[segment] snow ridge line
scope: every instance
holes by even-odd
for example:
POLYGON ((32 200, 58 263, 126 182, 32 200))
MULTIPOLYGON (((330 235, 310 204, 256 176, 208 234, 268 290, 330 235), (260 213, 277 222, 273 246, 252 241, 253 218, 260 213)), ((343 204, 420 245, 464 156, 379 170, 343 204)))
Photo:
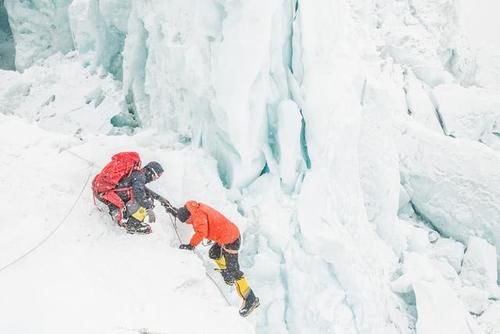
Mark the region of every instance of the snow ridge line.
POLYGON ((40 247, 53 236, 62 225, 66 222, 68 218, 71 214, 79 201, 90 179, 91 173, 89 172, 85 182, 79 194, 75 200, 73 204, 69 210, 58 225, 45 237, 38 243, 35 246, 19 257, 1 268, 0 269, 0 273, 7 269, 9 267, 15 264, 32 253, 40 247))

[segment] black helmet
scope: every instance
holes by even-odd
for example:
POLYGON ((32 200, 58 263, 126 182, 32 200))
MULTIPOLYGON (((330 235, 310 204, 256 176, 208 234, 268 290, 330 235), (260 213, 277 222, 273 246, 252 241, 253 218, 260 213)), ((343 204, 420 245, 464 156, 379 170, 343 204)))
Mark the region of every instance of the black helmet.
POLYGON ((191 215, 188 209, 185 206, 181 206, 177 211, 177 217, 180 221, 184 223, 188 220, 191 215))
POLYGON ((149 179, 150 180, 155 180, 161 176, 164 171, 164 170, 161 165, 157 162, 155 161, 151 161, 153 162, 150 162, 146 165, 144 167, 145 172, 149 179))

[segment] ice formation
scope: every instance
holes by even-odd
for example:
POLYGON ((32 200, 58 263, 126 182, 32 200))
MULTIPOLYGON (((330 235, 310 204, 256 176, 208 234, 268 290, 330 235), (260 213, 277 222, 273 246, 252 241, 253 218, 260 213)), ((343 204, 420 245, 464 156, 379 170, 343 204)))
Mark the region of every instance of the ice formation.
MULTIPOLYGON (((70 258, 57 254, 55 242, 37 256, 40 266, 28 261, 0 279, 0 287, 15 282, 19 275, 36 275, 44 266, 55 272, 41 275, 47 287, 43 292, 14 290, 19 302, 13 309, 0 301, 0 313, 12 315, 11 320, 0 320, 1 332, 60 332, 79 319, 71 310, 99 320, 79 331, 119 333, 146 323, 159 330, 174 332, 215 332, 224 315, 231 319, 223 325, 239 332, 280 333, 494 333, 500 329, 495 310, 499 310, 498 268, 500 249, 500 53, 497 13, 500 7, 494 0, 471 2, 452 0, 394 1, 302 0, 158 0, 142 1, 108 0, 1 0, 0 9, 0 142, 7 158, 0 166, 1 175, 16 175, 0 181, 3 188, 14 189, 2 202, 28 195, 40 217, 25 213, 12 231, 0 223, 2 241, 13 247, 1 247, 0 267, 8 263, 53 226, 52 217, 64 215, 58 208, 69 206, 81 181, 114 151, 136 149, 149 158, 158 157, 167 167, 166 177, 156 186, 178 205, 189 198, 210 202, 236 221, 244 233, 241 263, 262 303, 252 325, 228 315, 234 310, 223 306, 205 277, 202 263, 174 250, 177 242, 168 226, 160 229, 152 242, 121 239, 111 225, 103 225, 104 216, 93 213, 89 193, 82 198, 89 204, 75 206, 81 216, 57 238, 74 258, 71 271, 87 269, 88 281, 56 266, 70 258), (144 279, 150 284, 143 296, 135 289, 129 303, 122 296, 127 280, 112 291, 115 278, 81 255, 92 248, 90 259, 98 260, 100 250, 122 275, 127 267, 111 249, 126 249, 127 243, 133 244, 126 254, 141 259, 134 250, 150 258, 140 269, 154 267, 152 277, 134 273, 126 279, 144 279), (190 321, 180 308, 159 297, 162 293, 183 306, 187 299, 197 312, 210 311, 205 329, 190 321), (69 302, 64 293, 86 305, 101 295, 106 305, 93 311, 62 307, 69 302), (138 317, 119 328, 120 311, 105 319, 98 311, 121 306, 138 317), (70 315, 61 323, 51 316, 45 322, 36 315, 39 307, 70 315), (70 276, 58 292, 53 275, 70 276), (24 312, 20 308, 34 292, 38 300, 24 312), (176 320, 168 323, 157 310, 170 310, 176 320), (160 266, 169 260, 176 273, 171 276, 160 266), (15 189, 20 177, 15 171, 27 172, 23 187, 15 189), (31 324, 17 322, 22 312, 33 317, 31 324), (21 243, 14 242, 26 229, 32 231, 21 243), (20 136, 13 147, 7 144, 14 134, 20 136), (72 284, 81 286, 82 294, 72 291, 72 284), (71 172, 57 168, 63 163, 71 172), (38 167, 31 173, 26 165, 38 167)), ((22 200, 13 205, 22 212, 22 200)))
POLYGON ((8 16, 6 10, 4 6, 4 1, 2 0, 0 3, 0 69, 12 70, 15 69, 15 47, 11 28, 8 20, 8 16))

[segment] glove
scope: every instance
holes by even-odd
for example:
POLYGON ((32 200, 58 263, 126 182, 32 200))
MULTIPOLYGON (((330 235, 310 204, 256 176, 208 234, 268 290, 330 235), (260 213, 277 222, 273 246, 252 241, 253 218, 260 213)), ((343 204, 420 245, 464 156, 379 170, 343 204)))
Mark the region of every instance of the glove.
POLYGON ((190 244, 181 244, 179 247, 179 249, 189 250, 193 250, 194 248, 195 247, 190 244))
POLYGON ((147 210, 147 214, 149 221, 149 223, 154 223, 156 220, 155 214, 152 208, 148 209, 147 210))
POLYGON ((177 210, 171 206, 168 206, 166 205, 164 206, 167 213, 172 215, 172 216, 176 218, 177 216, 177 210))

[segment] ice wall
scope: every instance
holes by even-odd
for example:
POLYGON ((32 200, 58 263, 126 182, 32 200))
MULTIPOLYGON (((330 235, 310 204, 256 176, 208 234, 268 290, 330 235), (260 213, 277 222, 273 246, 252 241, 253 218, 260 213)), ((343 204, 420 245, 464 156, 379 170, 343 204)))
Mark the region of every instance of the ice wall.
POLYGON ((128 0, 72 0, 68 10, 69 22, 75 46, 78 51, 83 54, 89 52, 91 55, 89 62, 92 70, 101 67, 110 72, 118 79, 122 79, 122 70, 124 41, 127 31, 127 24, 129 15, 130 5, 128 0))
MULTIPOLYGON (((175 132, 181 137, 205 148, 217 159, 220 177, 228 187, 247 185, 261 173, 269 159, 274 159, 277 149, 268 143, 269 136, 275 143, 278 129, 277 105, 289 96, 287 77, 287 64, 289 57, 290 18, 292 14, 292 5, 288 0, 222 3, 218 1, 152 1, 146 4, 133 3, 129 23, 129 33, 125 42, 124 63, 124 93, 133 99, 145 125, 175 132)), ((288 110, 300 119, 299 110, 288 110)), ((294 182, 288 175, 286 183, 294 182)))
POLYGON ((396 66, 387 66, 383 71, 379 72, 376 67, 367 70, 367 77, 364 83, 361 99, 361 122, 358 153, 360 169, 359 176, 363 192, 363 199, 368 220, 375 225, 378 233, 389 246, 399 255, 404 250, 406 246, 402 236, 397 216, 399 201, 400 183, 398 154, 395 142, 397 134, 392 126, 394 117, 404 112, 407 107, 402 85, 403 78, 400 67, 396 66))
MULTIPOLYGON (((100 68, 111 73, 124 84, 123 93, 126 99, 128 111, 135 115, 140 125, 174 133, 184 142, 190 141, 207 149, 217 160, 221 178, 228 187, 247 185, 283 155, 285 160, 297 160, 297 171, 284 171, 284 187, 290 189, 302 171, 302 151, 297 157, 297 147, 288 155, 288 147, 279 148, 279 137, 288 131, 278 121, 278 105, 291 97, 288 79, 291 66, 291 19, 295 2, 287 0, 249 2, 233 1, 159 1, 139 2, 108 0, 81 0, 17 2, 9 0, 6 4, 16 40, 16 49, 21 53, 17 58, 18 69, 22 70, 38 59, 43 59, 58 51, 65 52, 74 48, 87 59, 84 63, 93 72, 100 68)), ((301 126, 291 124, 292 132, 302 132, 302 117, 299 109, 287 109, 291 115, 280 119, 296 118, 301 126)))
POLYGON ((437 229, 450 236, 465 243, 471 235, 481 237, 497 246, 497 254, 499 254, 500 236, 500 177, 498 170, 500 163, 500 155, 496 152, 481 144, 437 135, 415 124, 408 122, 400 123, 401 137, 398 141, 400 158, 402 183, 419 213, 428 218, 437 229), (474 160, 473 164, 467 163, 474 160))
POLYGON ((21 71, 33 64, 36 60, 45 58, 57 52, 61 52, 65 53, 73 49, 73 40, 68 19, 68 10, 71 0, 34 0, 28 1, 8 0, 4 0, 4 4, 8 14, 10 25, 14 36, 16 51, 16 58, 15 62, 17 70, 21 71))
POLYGON ((11 29, 9 24, 8 17, 4 4, 4 0, 0 0, 0 69, 13 70, 15 69, 15 47, 11 29))
POLYGON ((455 0, 395 1, 379 0, 375 2, 374 12, 376 16, 375 26, 381 32, 380 37, 384 39, 384 44, 380 46, 381 56, 391 56, 395 61, 412 69, 419 79, 432 86, 457 80, 468 84, 474 81, 476 60, 463 41, 462 32, 458 23, 459 15, 455 0))
POLYGON ((343 1, 318 1, 314 3, 298 2, 297 28, 300 32, 300 43, 294 43, 295 64, 301 64, 303 71, 299 83, 304 102, 303 113, 307 128, 306 136, 312 166, 305 177, 298 202, 298 218, 304 250, 332 266, 332 272, 346 293, 346 302, 352 309, 357 331, 361 333, 381 332, 390 333, 405 331, 398 320, 396 305, 382 272, 389 273, 395 259, 390 251, 377 235, 367 219, 360 180, 359 153, 358 147, 362 114, 361 102, 365 77, 361 61, 362 53, 356 52, 365 39, 356 40, 349 37, 356 34, 356 26, 348 14, 351 8, 343 1))
POLYGON ((415 253, 410 252, 406 258, 404 268, 405 273, 400 278, 398 284, 400 289, 407 289, 407 291, 413 291, 418 315, 416 326, 416 333, 446 333, 469 334, 479 334, 483 332, 470 314, 469 315, 464 304, 458 297, 456 293, 433 261, 425 257, 415 253))
POLYGON ((482 142, 494 147, 498 138, 495 134, 495 128, 500 119, 500 97, 497 91, 491 89, 487 89, 476 87, 465 87, 455 84, 450 85, 441 85, 435 88, 432 93, 444 125, 446 134, 458 138, 482 142))

